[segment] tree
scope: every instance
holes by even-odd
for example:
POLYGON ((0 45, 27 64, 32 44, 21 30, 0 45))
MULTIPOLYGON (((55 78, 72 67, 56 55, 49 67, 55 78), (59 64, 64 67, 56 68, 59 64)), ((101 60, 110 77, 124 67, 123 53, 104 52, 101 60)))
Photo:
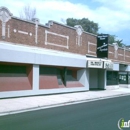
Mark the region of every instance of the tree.
MULTIPOLYGON (((88 18, 76 19, 72 18, 68 18, 66 21, 68 26, 70 26, 74 27, 76 25, 81 25, 84 30, 84 31, 95 34, 97 35, 98 33, 99 28, 98 23, 94 23, 94 22, 89 20, 88 18)), ((124 40, 120 40, 116 38, 118 37, 114 35, 109 35, 108 42, 110 44, 116 43, 121 47, 122 47, 125 45, 121 42, 124 40)))
POLYGON ((126 45, 121 42, 124 40, 119 40, 119 39, 115 41, 118 45, 118 46, 123 47, 126 45))
POLYGON ((84 31, 95 34, 98 34, 99 26, 98 28, 98 23, 93 23, 95 22, 91 21, 87 18, 77 19, 69 18, 65 21, 67 21, 67 25, 70 26, 74 27, 76 25, 81 25, 84 30, 84 31))
POLYGON ((33 20, 31 19, 35 18, 36 14, 36 8, 31 7, 29 4, 27 5, 25 5, 20 13, 20 18, 27 20, 33 20))
POLYGON ((110 44, 117 43, 119 47, 123 47, 124 45, 122 41, 124 40, 120 40, 116 38, 118 37, 114 35, 109 35, 108 42, 110 44))
POLYGON ((116 36, 114 35, 109 35, 108 39, 108 43, 111 44, 115 43, 116 36))

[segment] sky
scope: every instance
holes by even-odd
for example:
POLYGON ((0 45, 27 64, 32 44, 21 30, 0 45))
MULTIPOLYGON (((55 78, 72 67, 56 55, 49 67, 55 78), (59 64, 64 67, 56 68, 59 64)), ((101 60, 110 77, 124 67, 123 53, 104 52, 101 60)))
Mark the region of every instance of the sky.
POLYGON ((130 46, 130 0, 0 0, 0 5, 3 6, 7 7, 13 15, 13 16, 20 17, 20 13, 24 6, 28 4, 32 7, 37 9, 36 10, 36 17, 40 19, 40 23, 43 24, 47 23, 49 20, 53 20, 63 24, 65 24, 67 18, 74 18, 78 19, 87 18, 92 21, 93 21, 99 25, 100 29, 99 28, 99 33, 109 34, 112 35, 116 35, 118 40, 123 40, 123 43, 130 46))

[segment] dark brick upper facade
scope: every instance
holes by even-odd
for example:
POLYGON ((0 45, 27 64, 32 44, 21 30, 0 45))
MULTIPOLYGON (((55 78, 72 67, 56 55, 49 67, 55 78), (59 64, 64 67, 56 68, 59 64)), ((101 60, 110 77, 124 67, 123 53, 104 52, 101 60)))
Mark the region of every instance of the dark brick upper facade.
MULTIPOLYGON (((88 54, 86 55, 96 56, 96 44, 97 42, 96 35, 91 34, 83 31, 81 35, 78 35, 76 28, 69 27, 65 25, 60 24, 56 22, 52 21, 49 22, 48 25, 42 25, 38 23, 31 21, 26 21, 15 17, 11 17, 11 19, 6 22, 5 37, 4 39, 2 36, 2 22, 0 19, 0 41, 4 41, 16 44, 20 44, 24 45, 35 46, 42 48, 50 49, 55 50, 66 52, 74 53, 84 55, 88 54)), ((109 46, 109 51, 108 58, 116 62, 118 62, 128 64, 130 63, 130 52, 129 50, 125 50, 119 47, 117 51, 115 51, 114 46, 110 45, 109 46), (118 55, 116 56, 115 57, 115 52, 118 55)))
MULTIPOLYGON (((55 22, 54 21, 52 26, 51 24, 50 27, 39 25, 38 24, 37 35, 37 44, 35 41, 35 36, 36 38, 35 32, 36 30, 35 25, 36 27, 35 23, 27 22, 17 19, 13 18, 6 23, 6 36, 3 40, 1 36, 0 38, 1 42, 2 40, 5 41, 19 44, 35 46, 44 48, 51 49, 68 52, 80 54, 84 55, 88 53, 88 54, 92 55, 94 54, 95 56, 95 53, 93 53, 95 51, 96 47, 96 36, 87 33, 83 33, 80 38, 80 45, 77 44, 78 38, 78 36, 75 28, 71 28, 63 25, 61 25, 55 22), (10 36, 8 38, 8 25, 10 26, 9 30, 9 34, 10 36), (90 42, 89 49, 89 51, 88 49, 88 42, 90 42), (21 32, 26 32, 24 33, 21 32), (91 44, 92 42, 93 44, 91 44), (95 45, 93 45, 94 43, 95 45), (91 50, 92 52, 91 54, 91 50), (29 34, 26 34, 27 33, 29 34)), ((2 24, 0 20, 0 25, 2 24)), ((1 25, 0 28, 2 31, 1 25)))

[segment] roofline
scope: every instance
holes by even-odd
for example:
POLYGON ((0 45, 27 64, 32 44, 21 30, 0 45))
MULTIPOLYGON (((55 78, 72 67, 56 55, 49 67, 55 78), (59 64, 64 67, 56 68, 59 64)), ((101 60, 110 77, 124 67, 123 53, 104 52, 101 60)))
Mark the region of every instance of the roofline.
MULTIPOLYGON (((120 49, 130 51, 130 49, 121 47, 117 47, 120 49)), ((110 44, 108 45, 114 47, 114 45, 112 44, 110 44)))
MULTIPOLYGON (((72 27, 65 24, 60 23, 53 20, 50 20, 50 22, 52 22, 56 24, 58 24, 65 27, 75 30, 76 30, 76 27, 72 27)), ((97 35, 84 31, 83 30, 84 33, 95 36, 96 38, 97 36, 97 35)))
MULTIPOLYGON (((12 16, 13 19, 15 19, 29 23, 34 24, 36 23, 30 20, 22 19, 18 17, 12 16)), ((50 27, 39 23, 38 25, 41 26, 48 28, 50 27)))

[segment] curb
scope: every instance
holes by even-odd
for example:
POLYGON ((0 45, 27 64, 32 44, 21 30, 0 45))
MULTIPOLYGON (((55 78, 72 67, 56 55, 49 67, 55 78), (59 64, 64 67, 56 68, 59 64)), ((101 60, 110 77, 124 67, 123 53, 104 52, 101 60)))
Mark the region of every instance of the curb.
POLYGON ((48 105, 43 106, 39 106, 35 107, 27 108, 19 110, 16 110, 4 112, 0 112, 0 116, 3 116, 8 115, 21 113, 26 112, 34 111, 38 110, 51 108, 56 107, 64 106, 77 104, 82 103, 96 101, 100 100, 113 98, 125 96, 129 96, 130 94, 130 93, 126 93, 124 94, 113 95, 111 96, 101 97, 88 99, 78 100, 80 101, 74 100, 76 101, 71 101, 60 103, 48 105))

